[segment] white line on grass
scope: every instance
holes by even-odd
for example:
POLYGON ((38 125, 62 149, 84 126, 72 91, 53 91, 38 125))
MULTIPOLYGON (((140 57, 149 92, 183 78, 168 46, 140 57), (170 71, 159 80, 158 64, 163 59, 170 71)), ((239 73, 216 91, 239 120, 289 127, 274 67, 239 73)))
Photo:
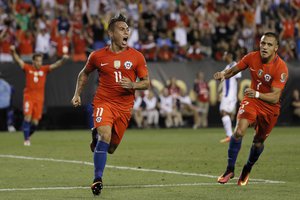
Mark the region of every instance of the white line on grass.
MULTIPOLYGON (((217 178, 218 176, 211 175, 207 174, 202 174, 194 173, 182 172, 166 170, 146 169, 134 167, 118 166, 106 165, 107 169, 108 168, 123 170, 141 171, 146 172, 152 172, 168 174, 172 174, 190 176, 195 176, 213 178, 217 178)), ((66 163, 70 163, 88 165, 93 166, 93 163, 84 161, 68 160, 57 159, 49 158, 41 158, 24 156, 8 155, 4 155, 0 154, 0 158, 7 158, 22 159, 29 160, 48 161, 66 163)), ((250 180, 255 181, 269 183, 286 183, 283 181, 279 181, 260 179, 252 179, 250 180)))
MULTIPOLYGON (((167 187, 171 187, 190 186, 219 186, 222 184, 216 183, 183 183, 181 184, 167 184, 149 185, 151 184, 145 185, 107 185, 106 184, 105 189, 113 189, 132 188, 150 188, 167 187)), ((30 188, 0 188, 0 192, 20 191, 30 191, 49 190, 65 190, 84 189, 90 189, 90 187, 79 186, 69 187, 71 186, 65 187, 62 186, 58 187, 46 187, 34 188, 36 187, 30 188)), ((251 182, 251 184, 267 184, 267 182, 251 182)), ((225 185, 236 185, 236 183, 228 183, 225 185)))

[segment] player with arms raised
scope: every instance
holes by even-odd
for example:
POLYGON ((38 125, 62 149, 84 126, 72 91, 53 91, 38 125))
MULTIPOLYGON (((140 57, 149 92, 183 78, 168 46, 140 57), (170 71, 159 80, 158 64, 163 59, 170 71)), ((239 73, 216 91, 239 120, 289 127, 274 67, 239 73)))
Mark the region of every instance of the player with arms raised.
POLYGON ((248 54, 232 68, 219 72, 214 73, 214 79, 221 80, 228 79, 241 71, 249 68, 251 76, 251 86, 245 90, 245 95, 243 101, 241 102, 237 117, 237 123, 233 135, 230 140, 228 152, 228 160, 226 172, 218 178, 218 182, 224 184, 234 177, 235 164, 241 145, 243 136, 244 136, 249 125, 254 125, 255 134, 247 163, 244 166, 238 181, 238 185, 242 186, 247 185, 251 169, 263 151, 264 147, 264 142, 271 132, 277 121, 277 119, 280 113, 280 98, 288 78, 288 69, 285 63, 277 54, 278 47, 279 43, 277 35, 271 32, 267 32, 261 37, 260 44, 260 50, 248 54))
POLYGON ((100 137, 94 150, 94 180, 91 188, 94 195, 99 195, 103 186, 102 179, 103 172, 106 164, 107 152, 112 154, 116 149, 120 143, 131 117, 131 110, 133 106, 135 90, 143 90, 149 88, 148 70, 146 64, 144 56, 136 50, 127 46, 127 42, 129 35, 129 29, 126 18, 121 13, 110 20, 108 28, 108 34, 112 43, 108 46, 91 53, 86 64, 78 76, 75 93, 71 103, 76 107, 81 105, 81 100, 80 95, 87 80, 89 75, 92 71, 97 70, 99 74, 99 84, 93 102, 93 109, 94 125, 100 137), (139 81, 135 82, 138 77, 139 81))
POLYGON ((34 54, 32 58, 32 65, 24 62, 19 56, 16 51, 15 46, 10 46, 10 48, 13 58, 17 64, 21 67, 21 69, 25 72, 26 80, 23 98, 23 107, 24 119, 23 123, 24 141, 24 145, 27 146, 31 145, 30 141, 30 137, 35 131, 42 116, 45 89, 46 77, 49 72, 63 65, 64 63, 69 57, 68 55, 64 55, 61 59, 50 65, 42 65, 43 59, 43 55, 38 53, 34 54))

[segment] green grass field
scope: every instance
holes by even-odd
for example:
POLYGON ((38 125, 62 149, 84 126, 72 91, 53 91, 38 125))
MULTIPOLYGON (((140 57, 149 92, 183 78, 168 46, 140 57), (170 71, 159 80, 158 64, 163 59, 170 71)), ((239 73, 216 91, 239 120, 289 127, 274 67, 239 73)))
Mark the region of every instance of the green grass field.
MULTIPOLYGON (((245 138, 237 161, 235 178, 229 184, 221 185, 216 182, 216 178, 225 170, 228 144, 220 144, 219 142, 225 135, 221 128, 213 128, 196 130, 186 129, 128 130, 115 154, 109 155, 104 175, 104 182, 105 186, 99 199, 120 200, 159 200, 228 199, 233 200, 238 199, 265 200, 300 199, 300 150, 299 146, 300 138, 300 128, 275 128, 265 144, 265 150, 260 159, 251 172, 249 184, 245 187, 237 187, 236 182, 244 163, 246 162, 253 135, 253 130, 249 129, 245 138)), ((91 192, 89 187, 93 178, 93 158, 89 148, 90 132, 81 130, 79 131, 38 131, 32 138, 32 147, 23 147, 22 132, 12 133, 0 132, 0 199, 11 200, 26 199, 30 200, 61 199, 95 199, 91 192)))

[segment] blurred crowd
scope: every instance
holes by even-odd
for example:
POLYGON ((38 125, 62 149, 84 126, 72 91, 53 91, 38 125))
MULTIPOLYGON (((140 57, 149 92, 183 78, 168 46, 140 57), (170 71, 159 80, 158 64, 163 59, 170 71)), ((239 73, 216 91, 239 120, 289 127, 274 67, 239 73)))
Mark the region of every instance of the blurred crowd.
POLYGON ((208 126, 209 98, 209 88, 208 84, 205 80, 204 73, 200 71, 196 74, 193 84, 193 88, 189 91, 185 84, 182 80, 178 80, 176 77, 172 77, 164 84, 160 85, 153 83, 153 88, 146 91, 136 91, 134 105, 132 113, 133 119, 137 128, 152 128, 150 127, 159 128, 164 127, 168 128, 189 127, 193 127, 193 129, 209 127, 208 126))
POLYGON ((265 32, 270 31, 278 33, 280 38, 280 46, 279 53, 286 61, 300 59, 300 0, 122 0, 0 0, 0 62, 13 62, 8 48, 12 44, 17 46, 19 54, 26 60, 30 60, 31 56, 34 52, 44 53, 45 58, 58 58, 67 53, 76 61, 85 61, 89 52, 107 45, 109 41, 106 31, 110 17, 118 12, 125 14, 129 20, 131 35, 128 41, 129 46, 134 47, 143 53, 148 61, 178 61, 199 60, 210 57, 216 60, 221 60, 223 52, 228 51, 234 52, 237 60, 246 53, 258 48, 260 35, 265 32))

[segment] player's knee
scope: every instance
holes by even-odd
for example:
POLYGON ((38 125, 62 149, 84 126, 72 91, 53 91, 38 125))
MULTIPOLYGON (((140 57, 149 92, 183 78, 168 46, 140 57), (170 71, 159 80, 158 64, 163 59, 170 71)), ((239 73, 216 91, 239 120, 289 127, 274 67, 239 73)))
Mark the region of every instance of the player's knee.
POLYGON ((262 142, 253 142, 252 146, 255 148, 259 149, 264 147, 264 143, 262 142))
POLYGON ((101 141, 105 142, 106 143, 110 143, 111 138, 111 134, 101 133, 100 132, 101 141))
POLYGON ((233 135, 236 139, 239 139, 243 137, 244 135, 244 131, 242 129, 238 128, 237 127, 233 135))

